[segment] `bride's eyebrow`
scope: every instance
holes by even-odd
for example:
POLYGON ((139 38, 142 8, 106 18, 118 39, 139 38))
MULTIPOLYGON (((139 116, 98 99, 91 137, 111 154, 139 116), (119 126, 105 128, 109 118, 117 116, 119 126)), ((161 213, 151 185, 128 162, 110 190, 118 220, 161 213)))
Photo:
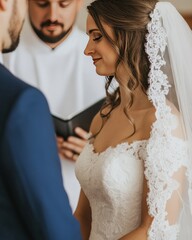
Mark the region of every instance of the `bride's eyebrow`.
POLYGON ((87 32, 86 33, 87 35, 91 35, 92 33, 96 31, 99 32, 100 32, 99 29, 95 28, 97 29, 91 29, 87 32))

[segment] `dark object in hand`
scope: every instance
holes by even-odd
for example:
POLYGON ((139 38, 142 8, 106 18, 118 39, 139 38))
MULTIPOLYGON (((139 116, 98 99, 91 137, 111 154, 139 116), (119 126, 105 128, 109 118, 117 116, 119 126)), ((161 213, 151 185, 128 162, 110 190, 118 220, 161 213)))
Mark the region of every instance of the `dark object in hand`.
POLYGON ((80 127, 86 131, 88 132, 89 130, 90 125, 93 118, 97 113, 100 109, 103 103, 104 103, 104 99, 102 99, 100 100, 89 107, 78 113, 73 115, 71 115, 66 119, 62 119, 56 116, 52 115, 53 120, 55 129, 57 136, 63 137, 65 140, 70 136, 76 136, 74 130, 76 127, 80 127))

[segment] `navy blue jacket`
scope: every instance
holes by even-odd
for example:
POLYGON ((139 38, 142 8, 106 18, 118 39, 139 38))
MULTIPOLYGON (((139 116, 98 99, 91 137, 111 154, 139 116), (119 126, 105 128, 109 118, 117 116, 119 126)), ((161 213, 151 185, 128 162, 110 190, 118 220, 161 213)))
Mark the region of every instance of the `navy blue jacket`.
POLYGON ((66 192, 64 191, 60 166, 52 121, 47 103, 45 98, 41 92, 13 76, 4 66, 0 64, 0 240, 77 240, 81 239, 79 225, 72 215, 72 213, 66 192))

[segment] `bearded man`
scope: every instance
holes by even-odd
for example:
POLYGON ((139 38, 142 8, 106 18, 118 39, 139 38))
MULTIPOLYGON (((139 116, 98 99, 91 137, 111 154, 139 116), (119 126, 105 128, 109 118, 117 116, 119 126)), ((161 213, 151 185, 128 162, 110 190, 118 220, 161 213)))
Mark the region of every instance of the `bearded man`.
MULTIPOLYGON (((52 114, 60 118, 65 119, 71 115, 79 112, 99 100, 105 96, 104 84, 105 80, 96 74, 92 60, 83 55, 88 39, 85 33, 79 30, 75 24, 76 17, 83 4, 83 0, 28 0, 29 6, 28 13, 22 33, 19 47, 15 52, 4 56, 4 63, 9 70, 24 81, 40 89, 45 95, 48 101, 50 108, 52 114)), ((64 184, 73 210, 75 210, 79 196, 80 188, 79 184, 75 176, 74 169, 75 161, 85 144, 87 137, 87 133, 82 129, 78 128, 76 133, 78 137, 70 137, 66 140, 58 138, 58 150, 60 154, 64 184)))

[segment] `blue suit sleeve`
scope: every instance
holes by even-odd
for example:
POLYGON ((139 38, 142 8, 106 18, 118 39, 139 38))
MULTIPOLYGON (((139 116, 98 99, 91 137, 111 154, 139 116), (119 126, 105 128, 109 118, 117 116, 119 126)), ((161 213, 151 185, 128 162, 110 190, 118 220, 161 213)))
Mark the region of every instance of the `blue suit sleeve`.
POLYGON ((62 178, 59 158, 57 154, 57 149, 52 120, 49 111, 47 103, 43 95, 37 89, 29 88, 23 92, 16 102, 10 115, 6 127, 5 132, 4 151, 6 155, 4 162, 5 169, 3 169, 4 173, 4 177, 12 200, 25 227, 29 231, 30 239, 43 240, 75 240, 81 239, 79 225, 73 217, 66 192, 64 191, 62 178))

